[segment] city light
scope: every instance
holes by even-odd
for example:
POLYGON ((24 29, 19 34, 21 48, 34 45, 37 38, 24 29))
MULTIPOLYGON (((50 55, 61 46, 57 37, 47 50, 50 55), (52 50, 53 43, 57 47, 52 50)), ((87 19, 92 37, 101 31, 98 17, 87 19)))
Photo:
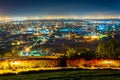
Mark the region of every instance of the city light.
POLYGON ((84 19, 82 20, 87 19, 120 19, 120 16, 115 17, 117 16, 81 16, 83 17, 77 16, 46 16, 48 17, 44 16, 41 17, 37 16, 33 16, 31 17, 0 17, 0 21, 7 22, 16 21, 20 21, 33 20, 39 20, 48 19, 48 20, 52 19, 50 20, 55 19, 84 19))
POLYGON ((90 37, 93 39, 99 39, 101 37, 94 35, 90 37))
POLYGON ((30 48, 25 48, 25 52, 29 52, 30 50, 30 48))
POLYGON ((18 65, 21 64, 17 61, 11 61, 11 65, 18 65))
POLYGON ((113 62, 114 61, 106 60, 102 63, 108 64, 112 64, 113 62))

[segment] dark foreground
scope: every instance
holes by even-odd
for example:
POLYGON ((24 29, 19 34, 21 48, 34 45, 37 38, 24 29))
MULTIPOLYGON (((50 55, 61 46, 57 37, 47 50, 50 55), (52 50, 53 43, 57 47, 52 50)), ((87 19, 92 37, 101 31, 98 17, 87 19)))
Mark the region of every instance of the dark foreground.
POLYGON ((2 75, 0 76, 0 80, 47 80, 45 79, 54 80, 120 80, 120 70, 111 70, 107 69, 109 70, 65 70, 49 71, 39 71, 23 72, 21 73, 16 75, 14 74, 10 74, 2 75))

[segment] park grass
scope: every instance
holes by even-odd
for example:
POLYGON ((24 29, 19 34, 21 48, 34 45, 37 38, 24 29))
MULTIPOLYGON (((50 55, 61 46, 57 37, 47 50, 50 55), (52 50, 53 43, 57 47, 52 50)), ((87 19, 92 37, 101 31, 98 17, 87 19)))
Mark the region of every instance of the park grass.
POLYGON ((57 70, 51 71, 53 70, 49 71, 35 71, 27 72, 23 72, 19 74, 15 74, 17 75, 13 74, 1 75, 0 78, 0 80, 47 80, 45 79, 54 80, 120 80, 120 70, 108 70, 110 69, 106 70, 81 70, 83 69, 79 70, 75 69, 76 70, 57 70))

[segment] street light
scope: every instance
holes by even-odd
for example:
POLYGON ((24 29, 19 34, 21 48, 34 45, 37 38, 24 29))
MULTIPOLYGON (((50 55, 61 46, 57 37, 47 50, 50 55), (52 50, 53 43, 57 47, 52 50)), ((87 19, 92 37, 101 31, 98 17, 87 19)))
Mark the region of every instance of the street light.
POLYGON ((30 48, 25 48, 25 52, 29 52, 30 50, 30 48))

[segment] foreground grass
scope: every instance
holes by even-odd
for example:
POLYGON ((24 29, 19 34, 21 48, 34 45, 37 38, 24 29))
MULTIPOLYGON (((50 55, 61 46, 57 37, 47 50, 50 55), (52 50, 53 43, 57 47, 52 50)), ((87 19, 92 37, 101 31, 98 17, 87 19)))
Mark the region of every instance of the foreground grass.
POLYGON ((26 72, 15 75, 11 74, 12 75, 8 74, 10 75, 2 75, 0 76, 0 80, 47 80, 45 79, 54 80, 120 80, 120 71, 118 70, 69 70, 63 71, 65 70, 60 70, 58 71, 40 71, 36 72, 32 71, 27 73, 26 72))

